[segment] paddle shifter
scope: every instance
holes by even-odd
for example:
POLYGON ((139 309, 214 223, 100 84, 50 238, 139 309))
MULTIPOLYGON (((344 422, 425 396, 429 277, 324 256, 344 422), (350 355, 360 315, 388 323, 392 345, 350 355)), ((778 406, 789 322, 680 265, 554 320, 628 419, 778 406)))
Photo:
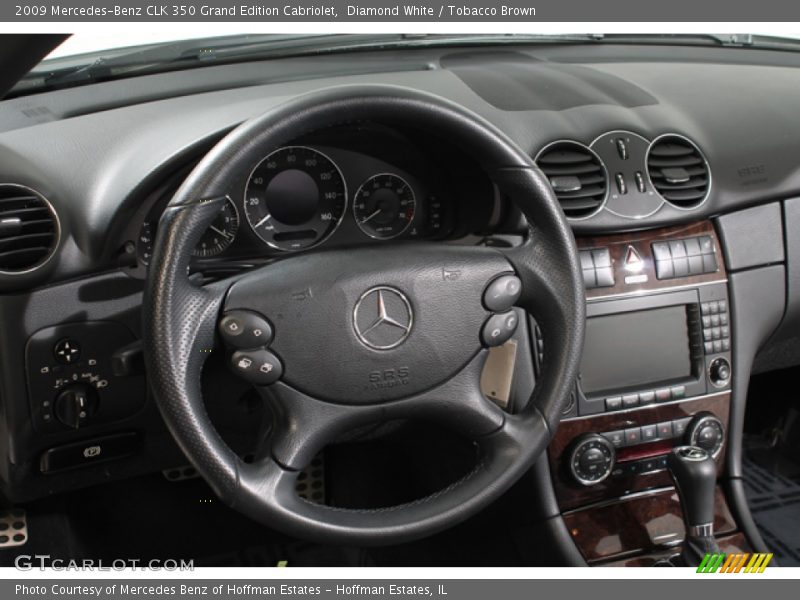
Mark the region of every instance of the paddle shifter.
POLYGON ((682 507, 686 529, 686 535, 680 561, 687 566, 698 566, 706 553, 720 553, 713 531, 714 513, 714 503, 716 483, 716 464, 710 454, 704 449, 697 446, 677 446, 667 458, 668 469, 675 482, 682 507))

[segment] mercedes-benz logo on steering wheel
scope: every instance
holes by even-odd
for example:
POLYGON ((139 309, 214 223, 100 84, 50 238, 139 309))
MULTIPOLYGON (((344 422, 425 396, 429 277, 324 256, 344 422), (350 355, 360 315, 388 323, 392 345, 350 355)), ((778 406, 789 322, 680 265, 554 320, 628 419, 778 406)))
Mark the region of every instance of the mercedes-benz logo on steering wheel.
POLYGON ((378 350, 386 350, 399 346, 410 334, 413 322, 413 313, 410 303, 404 294, 395 288, 384 286, 378 286, 370 289, 361 296, 355 305, 353 315, 355 332, 359 340, 368 347, 378 350))

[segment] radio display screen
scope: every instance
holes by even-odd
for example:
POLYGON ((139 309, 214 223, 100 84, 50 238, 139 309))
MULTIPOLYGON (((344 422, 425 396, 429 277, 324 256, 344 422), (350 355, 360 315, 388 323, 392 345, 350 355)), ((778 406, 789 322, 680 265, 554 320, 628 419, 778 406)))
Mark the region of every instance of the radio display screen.
POLYGON ((688 378, 692 376, 692 363, 686 305, 679 305, 660 308, 587 318, 586 337, 580 372, 581 387, 586 395, 596 395, 607 391, 641 387, 651 387, 688 378))

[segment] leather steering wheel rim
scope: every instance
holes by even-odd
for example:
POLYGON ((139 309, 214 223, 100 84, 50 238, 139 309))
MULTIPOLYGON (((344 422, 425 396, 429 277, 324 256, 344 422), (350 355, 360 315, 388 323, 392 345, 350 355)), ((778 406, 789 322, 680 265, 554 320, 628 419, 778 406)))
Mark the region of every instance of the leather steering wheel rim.
MULTIPOLYGON (((144 349, 151 385, 164 420, 182 451, 223 501, 257 521, 296 536, 327 542, 362 545, 398 543, 434 533, 472 516, 504 492, 527 471, 546 448, 572 392, 582 349, 585 319, 583 280, 573 234, 544 175, 515 143, 482 117, 437 96, 396 86, 360 85, 325 89, 298 97, 242 124, 223 138, 198 164, 174 196, 160 220, 144 298, 144 349), (438 259, 458 262, 485 279, 490 272, 516 272, 524 288, 517 305, 536 317, 546 344, 542 367, 531 399, 517 414, 504 413, 475 392, 486 351, 480 348, 462 369, 432 390, 420 390, 408 397, 384 397, 357 407, 318 399, 281 381, 259 392, 278 408, 276 426, 285 432, 275 437, 265 455, 253 463, 245 463, 223 442, 205 412, 200 383, 203 362, 215 343, 215 333, 221 310, 268 275, 260 269, 245 276, 246 282, 230 280, 199 287, 187 276, 192 250, 231 190, 265 155, 299 137, 337 124, 370 121, 411 126, 430 131, 456 144, 479 163, 500 191, 522 210, 530 226, 525 244, 504 252, 491 249, 443 250, 432 245, 404 246, 425 267, 424 251, 438 259), (433 495, 408 504, 377 510, 348 510, 323 506, 299 499, 293 490, 299 468, 328 438, 354 424, 388 418, 413 418, 422 414, 466 428, 480 449, 480 462, 468 476, 433 495), (304 433, 304 427, 323 422, 314 432, 304 433)), ((395 263, 377 253, 378 259, 393 268, 395 263)))

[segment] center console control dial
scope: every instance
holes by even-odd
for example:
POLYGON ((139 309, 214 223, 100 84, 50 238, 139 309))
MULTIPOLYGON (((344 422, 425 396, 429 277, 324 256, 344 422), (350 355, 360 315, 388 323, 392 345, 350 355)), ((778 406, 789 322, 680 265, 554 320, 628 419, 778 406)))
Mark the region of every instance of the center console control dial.
POLYGON ((696 446, 700 447, 707 451, 712 457, 716 458, 719 454, 723 446, 725 434, 722 422, 714 415, 708 412, 697 413, 690 423, 685 434, 685 441, 687 445, 696 446))
POLYGON ((598 434, 586 434, 575 441, 569 456, 568 468, 575 481, 584 486, 590 486, 600 483, 610 475, 614 467, 616 455, 614 447, 608 439, 598 434))

